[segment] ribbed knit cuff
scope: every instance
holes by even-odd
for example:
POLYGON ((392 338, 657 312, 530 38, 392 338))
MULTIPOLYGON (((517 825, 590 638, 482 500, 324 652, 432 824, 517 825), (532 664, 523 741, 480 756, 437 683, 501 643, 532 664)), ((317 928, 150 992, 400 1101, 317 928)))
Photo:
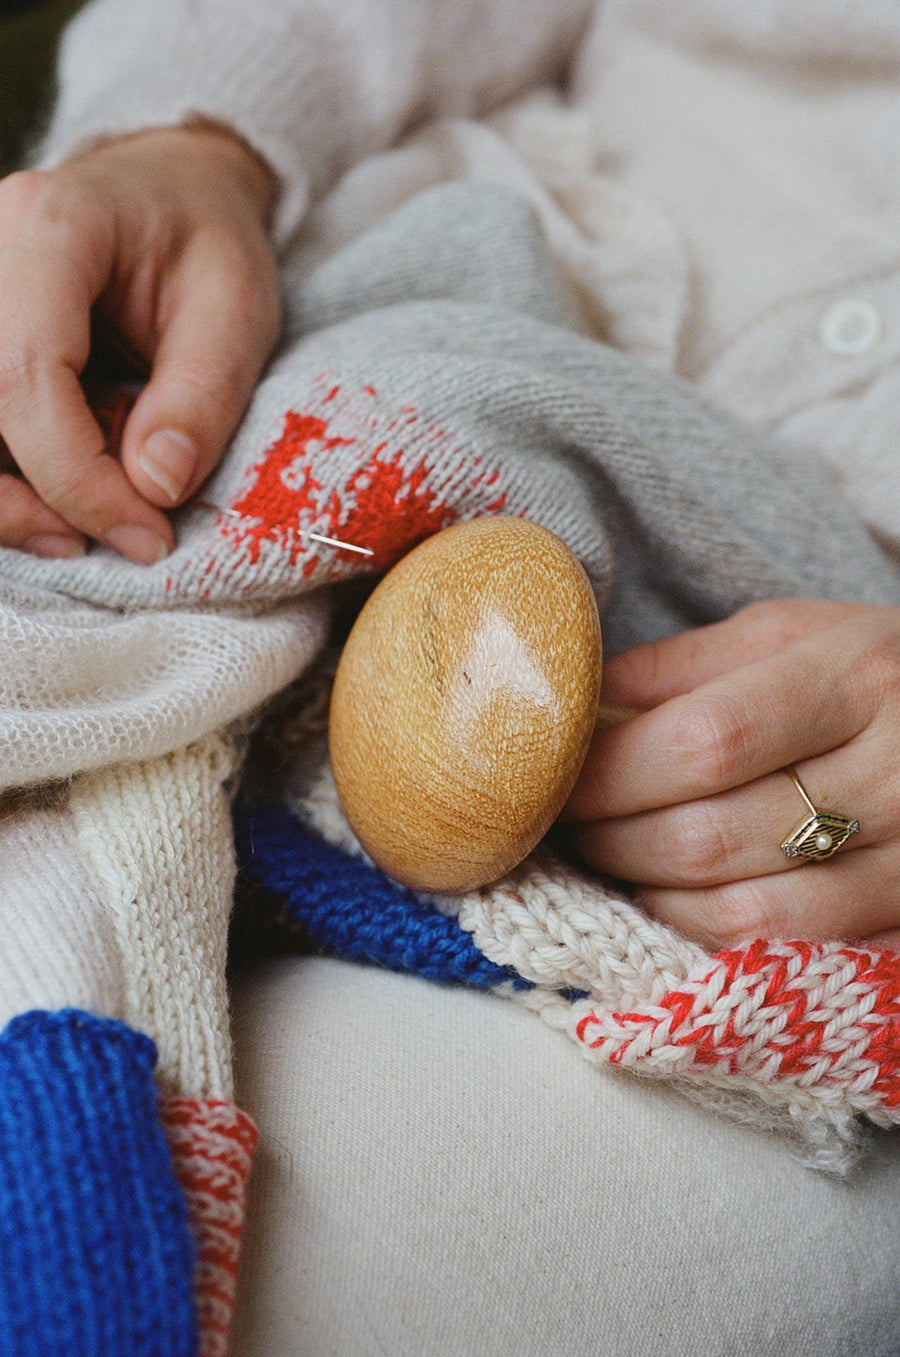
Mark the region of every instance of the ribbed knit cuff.
POLYGON ((196 1246, 195 1284, 201 1357, 227 1357, 229 1329, 234 1306, 239 1255, 245 1212, 246 1190, 258 1133, 253 1121, 235 1105, 218 1099, 198 1100, 175 1096, 162 1101, 160 1113, 172 1154, 173 1171, 185 1192, 190 1222, 196 1246))
POLYGON ((198 1348, 194 1286, 195 1251, 184 1192, 172 1171, 172 1156, 161 1124, 153 1071, 157 1055, 150 1039, 120 1023, 70 1009, 54 1013, 33 1011, 13 1019, 0 1036, 0 1357, 113 1357, 192 1357, 198 1348))

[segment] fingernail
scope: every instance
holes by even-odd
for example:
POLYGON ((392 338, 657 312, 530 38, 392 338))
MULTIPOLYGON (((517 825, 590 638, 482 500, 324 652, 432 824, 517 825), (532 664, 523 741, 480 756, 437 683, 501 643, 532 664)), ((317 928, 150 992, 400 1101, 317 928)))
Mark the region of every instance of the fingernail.
POLYGON ((26 552, 45 559, 69 559, 83 556, 86 549, 84 543, 78 539, 61 534, 38 534, 25 541, 23 548, 26 552))
POLYGON ((197 451, 190 437, 176 430, 167 429, 154 432, 145 442, 137 460, 142 469, 174 504, 182 496, 190 481, 197 463, 197 451))
POLYGON ((106 535, 105 541, 112 549, 138 564, 151 565, 156 564, 169 554, 168 544, 159 534, 145 527, 133 525, 124 525, 113 530, 106 535))

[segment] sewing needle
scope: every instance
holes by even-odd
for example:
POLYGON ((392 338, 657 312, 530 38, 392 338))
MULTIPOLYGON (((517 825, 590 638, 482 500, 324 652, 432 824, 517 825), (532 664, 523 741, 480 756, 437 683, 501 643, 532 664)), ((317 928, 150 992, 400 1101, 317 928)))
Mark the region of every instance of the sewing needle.
MULTIPOLYGON (((368 556, 374 555, 374 550, 352 544, 308 530, 305 535, 318 542, 352 552, 368 556)), ((236 510, 217 505, 208 501, 197 499, 192 502, 197 506, 214 512, 240 519, 242 515, 236 510)))

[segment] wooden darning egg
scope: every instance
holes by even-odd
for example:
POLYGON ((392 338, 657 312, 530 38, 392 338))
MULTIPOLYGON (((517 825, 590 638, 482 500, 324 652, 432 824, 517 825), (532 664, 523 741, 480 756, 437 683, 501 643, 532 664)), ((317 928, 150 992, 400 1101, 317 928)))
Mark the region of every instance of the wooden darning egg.
POLYGON ((597 712, 601 675, 601 635, 595 599, 581 563, 555 534, 531 522, 511 517, 485 517, 450 527, 412 550, 380 582, 360 612, 341 654, 331 701, 329 735, 332 769, 343 809, 360 842, 377 864, 397 881, 423 891, 460 892, 496 881, 526 856, 559 815, 585 758, 597 712))

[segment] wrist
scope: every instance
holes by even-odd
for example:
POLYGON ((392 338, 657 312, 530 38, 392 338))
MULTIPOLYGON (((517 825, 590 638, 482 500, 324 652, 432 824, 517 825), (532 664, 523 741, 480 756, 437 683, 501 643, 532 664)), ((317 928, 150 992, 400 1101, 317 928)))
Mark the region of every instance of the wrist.
POLYGON ((263 227, 269 227, 280 189, 278 179, 265 160, 248 142, 227 125, 198 119, 189 123, 150 128, 100 141, 70 160, 69 165, 95 156, 103 159, 112 158, 132 164, 143 161, 155 162, 158 169, 161 163, 167 181, 174 164, 190 164, 193 184, 197 185, 196 172, 212 171, 217 175, 226 177, 241 190, 257 214, 263 227))
POLYGON ((259 209, 265 224, 269 224, 277 201, 279 186, 278 178, 262 155, 236 131, 228 125, 199 118, 170 130, 177 136, 188 136, 207 146, 211 154, 219 155, 236 170, 259 209))

